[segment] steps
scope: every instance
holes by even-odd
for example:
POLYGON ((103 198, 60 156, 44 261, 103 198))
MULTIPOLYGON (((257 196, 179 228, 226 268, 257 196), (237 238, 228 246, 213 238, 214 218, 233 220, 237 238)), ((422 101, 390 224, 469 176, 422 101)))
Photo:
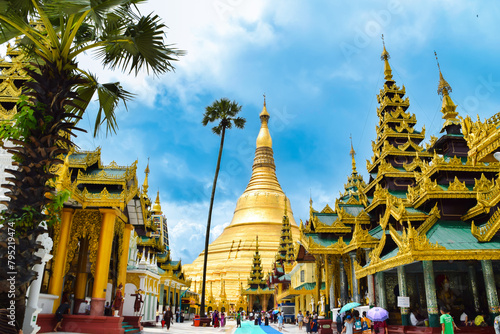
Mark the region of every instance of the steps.
POLYGON ((141 330, 138 328, 131 325, 127 322, 122 322, 122 328, 124 329, 124 333, 127 334, 141 333, 141 330))

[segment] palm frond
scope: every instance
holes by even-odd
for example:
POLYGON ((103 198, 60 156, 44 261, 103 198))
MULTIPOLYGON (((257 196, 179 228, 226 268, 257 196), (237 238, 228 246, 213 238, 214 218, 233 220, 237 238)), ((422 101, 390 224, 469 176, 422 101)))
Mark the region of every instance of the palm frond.
POLYGON ((98 85, 97 90, 99 105, 99 109, 97 114, 95 123, 94 136, 96 136, 100 130, 101 124, 106 123, 106 134, 115 133, 118 128, 116 118, 116 109, 119 103, 122 102, 127 110, 127 106, 126 102, 131 100, 135 95, 127 91, 121 86, 119 82, 114 83, 109 83, 98 85))
POLYGON ((107 36, 106 44, 98 49, 96 56, 102 60, 104 64, 112 69, 119 68, 123 70, 128 70, 137 74, 142 68, 146 68, 147 72, 151 71, 155 74, 160 74, 174 69, 170 61, 176 61, 177 57, 181 56, 185 53, 163 43, 163 29, 166 26, 160 22, 160 18, 156 15, 150 15, 145 17, 141 17, 139 21, 134 24, 129 25, 122 36, 107 36))

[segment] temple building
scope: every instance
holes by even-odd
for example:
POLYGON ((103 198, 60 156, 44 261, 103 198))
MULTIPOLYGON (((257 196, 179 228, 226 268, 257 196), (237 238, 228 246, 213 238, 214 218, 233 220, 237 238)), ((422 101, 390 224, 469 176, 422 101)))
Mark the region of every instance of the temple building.
MULTIPOLYGON (((251 267, 256 245, 256 237, 259 237, 259 252, 264 272, 270 271, 280 244, 283 211, 289 219, 291 233, 295 242, 298 238, 299 232, 294 219, 289 200, 283 192, 276 176, 276 167, 274 162, 271 136, 269 132, 268 123, 270 117, 264 100, 264 106, 260 114, 261 126, 256 143, 255 157, 252 170, 252 176, 246 189, 237 202, 231 223, 215 241, 210 244, 208 256, 207 279, 214 291, 207 291, 207 295, 212 294, 215 300, 221 301, 221 281, 225 282, 225 297, 234 309, 241 295, 241 279, 247 278, 251 267)), ((202 274, 204 253, 202 252, 192 264, 184 266, 185 272, 194 280, 201 281, 202 274)))
MULTIPOLYGON (((408 111, 410 103, 404 86, 400 88, 393 79, 389 53, 384 46, 382 56, 385 82, 377 97, 378 103, 377 113, 379 120, 376 139, 372 144, 373 156, 367 163, 369 179, 366 184, 356 170, 353 150, 351 150, 353 169, 343 194, 336 200, 334 210, 327 205, 320 213, 314 210, 311 203, 309 220, 300 226, 300 247, 295 259, 302 266, 314 263, 316 274, 316 302, 321 295, 320 282, 325 282, 328 309, 332 311, 352 300, 367 305, 378 305, 390 311, 390 325, 410 326, 410 310, 427 316, 430 327, 440 328, 438 308, 446 307, 457 320, 465 309, 470 317, 481 312, 490 313, 490 321, 498 314, 498 287, 500 283, 500 213, 500 181, 497 174, 500 166, 496 159, 500 150, 500 116, 496 115, 483 122, 460 118, 450 94, 452 90, 439 68, 438 94, 442 97, 441 113, 444 120, 440 137, 431 136, 429 144, 421 145, 425 138, 425 127, 420 131, 416 129, 417 118, 408 111)), ((292 273, 292 291, 294 284, 297 268, 292 273)))

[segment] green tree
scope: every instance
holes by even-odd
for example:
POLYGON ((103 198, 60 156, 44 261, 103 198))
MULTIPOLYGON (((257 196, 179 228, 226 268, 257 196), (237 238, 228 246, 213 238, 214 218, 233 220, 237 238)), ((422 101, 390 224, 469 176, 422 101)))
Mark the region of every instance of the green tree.
POLYGON ((83 53, 92 51, 104 67, 137 74, 142 68, 156 75, 173 70, 172 63, 183 53, 164 43, 164 32, 165 26, 157 15, 141 15, 136 5, 145 0, 0 0, 0 44, 17 37, 17 45, 30 56, 31 62, 27 69, 30 79, 23 88, 24 97, 18 105, 18 111, 13 124, 2 124, 0 128, 0 139, 4 142, 9 141, 12 145, 6 149, 13 155, 13 168, 5 170, 12 176, 6 179, 11 183, 2 186, 8 189, 6 193, 10 200, 4 203, 7 207, 2 216, 3 226, 0 231, 0 308, 7 307, 11 298, 7 297, 10 286, 6 279, 10 277, 9 272, 15 272, 16 322, 22 324, 24 314, 26 290, 36 274, 30 269, 40 260, 34 254, 38 248, 36 238, 43 230, 38 226, 41 221, 55 222, 57 215, 44 215, 44 210, 51 212, 62 206, 65 197, 55 193, 51 183, 55 177, 52 167, 63 162, 58 157, 66 155, 73 145, 72 138, 75 131, 83 130, 76 127, 95 93, 99 106, 96 118, 94 136, 102 125, 106 125, 106 133, 115 132, 117 128, 115 110, 118 104, 129 100, 134 96, 118 83, 99 84, 94 75, 77 67, 77 57, 83 53), (8 243, 15 245, 15 256, 9 260, 8 243), (11 263, 15 263, 15 270, 7 270, 11 263))
POLYGON ((212 128, 213 133, 219 135, 221 138, 215 174, 212 188, 205 241, 203 270, 202 289, 200 316, 205 317, 205 303, 206 277, 208 253, 210 230, 213 206, 217 182, 224 142, 226 129, 231 129, 234 125, 236 128, 243 129, 246 121, 243 117, 237 117, 242 107, 234 101, 232 103, 227 97, 213 102, 212 105, 206 107, 206 111, 203 116, 202 125, 206 126, 210 123, 217 123, 217 125, 212 128))

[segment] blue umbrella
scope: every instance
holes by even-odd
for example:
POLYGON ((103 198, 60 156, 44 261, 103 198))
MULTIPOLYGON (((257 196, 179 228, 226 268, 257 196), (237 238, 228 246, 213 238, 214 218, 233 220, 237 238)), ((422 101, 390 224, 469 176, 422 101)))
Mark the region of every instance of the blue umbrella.
POLYGON ((349 303, 343 306, 339 312, 342 313, 350 310, 361 305, 361 304, 356 302, 352 302, 350 303, 349 303))
POLYGON ((380 307, 374 307, 370 309, 369 309, 366 315, 369 319, 375 322, 379 321, 383 321, 389 318, 389 314, 388 311, 380 307))

